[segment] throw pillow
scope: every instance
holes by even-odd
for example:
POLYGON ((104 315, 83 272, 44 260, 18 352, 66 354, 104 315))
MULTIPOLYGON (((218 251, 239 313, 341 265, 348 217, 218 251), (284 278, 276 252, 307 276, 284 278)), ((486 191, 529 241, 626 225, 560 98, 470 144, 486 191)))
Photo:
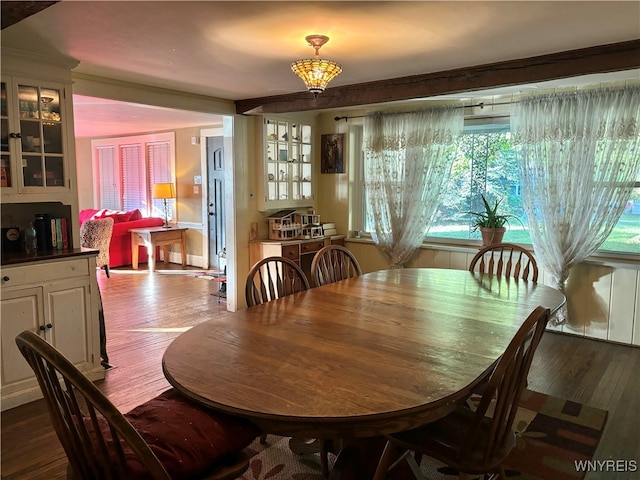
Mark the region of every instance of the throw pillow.
POLYGON ((128 212, 123 212, 125 213, 117 213, 111 216, 114 218, 114 222, 117 223, 126 222, 130 221, 130 216, 132 215, 128 212))
POLYGON ((128 213, 130 213, 129 221, 139 220, 143 218, 142 214, 139 209, 136 209, 128 213))
POLYGON ((116 212, 108 209, 100 209, 95 212, 91 218, 92 219, 97 219, 104 218, 104 216, 109 214, 110 212, 114 213, 116 212))

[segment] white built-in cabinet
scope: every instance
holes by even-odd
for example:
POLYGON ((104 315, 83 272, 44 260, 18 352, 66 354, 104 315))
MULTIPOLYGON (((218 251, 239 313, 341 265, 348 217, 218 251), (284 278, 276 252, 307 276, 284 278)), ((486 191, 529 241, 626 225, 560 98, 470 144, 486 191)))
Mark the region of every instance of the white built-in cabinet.
POLYGON ((62 256, 58 259, 29 262, 3 266, 0 280, 1 350, 1 409, 5 410, 42 397, 33 372, 15 345, 15 337, 24 330, 29 330, 41 336, 59 350, 86 375, 93 380, 104 378, 104 369, 101 364, 99 320, 98 316, 99 302, 96 279, 96 253, 85 253, 72 256, 62 256))
POLYGON ((93 381, 105 377, 100 356, 99 296, 96 274, 96 253, 79 249, 78 203, 74 141, 71 69, 79 63, 72 58, 29 53, 3 47, 0 88, 0 192, 3 221, 23 232, 34 219, 34 214, 48 214, 52 217, 64 217, 70 219, 72 240, 67 250, 40 251, 34 256, 21 251, 11 252, 3 251, 0 278, 1 349, 0 354, 1 409, 5 410, 42 397, 33 373, 16 347, 15 337, 25 329, 40 335, 57 348, 93 381))
POLYGON ((3 47, 0 86, 0 195, 3 206, 3 217, 10 217, 12 225, 24 230, 34 218, 33 212, 48 214, 53 218, 66 217, 71 221, 72 247, 79 247, 78 201, 73 118, 72 83, 71 70, 79 62, 65 57, 42 56, 3 47))
POLYGON ((312 207, 315 203, 315 187, 313 163, 313 120, 305 117, 270 117, 263 117, 263 127, 259 134, 259 144, 263 146, 261 150, 262 160, 262 171, 258 179, 258 208, 262 211, 285 208, 293 208, 312 207))
MULTIPOLYGON (((0 84, 1 99, 0 108, 1 135, 0 152, 1 185, 3 196, 11 194, 36 195, 35 199, 41 201, 40 195, 47 195, 56 200, 63 196, 68 196, 71 191, 69 167, 67 132, 68 125, 66 121, 67 109, 65 101, 68 87, 61 83, 41 81, 3 75, 0 84)), ((21 195, 20 200, 24 201, 25 197, 21 195)))

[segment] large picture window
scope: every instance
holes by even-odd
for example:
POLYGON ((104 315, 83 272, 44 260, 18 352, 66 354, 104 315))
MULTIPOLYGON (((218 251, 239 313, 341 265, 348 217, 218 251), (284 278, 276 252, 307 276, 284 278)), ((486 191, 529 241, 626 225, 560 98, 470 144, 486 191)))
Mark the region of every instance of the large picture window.
MULTIPOLYGON (((441 243, 463 244, 472 241, 480 242, 480 233, 472 229, 470 212, 481 210, 481 194, 492 200, 499 200, 501 212, 518 218, 510 220, 503 242, 531 245, 526 216, 523 207, 522 192, 516 156, 511 144, 511 135, 508 117, 487 119, 473 119, 465 121, 465 129, 457 147, 458 151, 444 195, 426 239, 441 243)), ((600 247, 601 252, 616 252, 640 254, 640 177, 622 215, 608 238, 600 247)), ((365 201, 361 193, 360 197, 351 201, 355 210, 352 216, 352 227, 366 235, 371 229, 366 223, 365 201)), ((359 152, 354 152, 359 165, 351 182, 355 192, 364 192, 361 185, 364 156, 359 152)), ((350 133, 350 141, 360 143, 362 126, 353 124, 350 133)))
POLYGON ((483 211, 482 194, 491 202, 499 201, 500 213, 512 216, 503 241, 507 242, 527 244, 531 242, 526 226, 526 218, 523 210, 517 160, 512 148, 508 119, 498 119, 497 123, 487 124, 467 124, 458 146, 457 158, 452 167, 451 174, 434 222, 428 233, 429 237, 469 240, 480 240, 480 233, 472 228, 470 212, 483 211))
MULTIPOLYGON (((138 209, 146 216, 164 216, 162 200, 154 200, 151 195, 153 183, 175 182, 175 136, 173 132, 167 133, 96 140, 92 141, 92 149, 94 153, 94 170, 95 174, 94 187, 97 208, 104 209, 127 211, 138 209)), ((169 220, 174 216, 174 199, 168 199, 168 208, 169 220)))

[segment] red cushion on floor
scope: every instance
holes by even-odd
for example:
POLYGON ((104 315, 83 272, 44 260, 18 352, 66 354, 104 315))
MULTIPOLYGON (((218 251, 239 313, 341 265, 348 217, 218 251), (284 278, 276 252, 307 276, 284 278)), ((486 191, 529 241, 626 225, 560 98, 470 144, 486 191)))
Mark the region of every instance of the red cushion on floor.
MULTIPOLYGON (((241 450, 250 444, 261 432, 249 422, 207 409, 187 399, 173 388, 130 411, 125 416, 140 433, 159 459, 172 478, 188 479, 202 476, 222 457, 232 452, 241 450)), ((131 478, 144 478, 144 468, 133 459, 129 464, 132 469, 131 478)))

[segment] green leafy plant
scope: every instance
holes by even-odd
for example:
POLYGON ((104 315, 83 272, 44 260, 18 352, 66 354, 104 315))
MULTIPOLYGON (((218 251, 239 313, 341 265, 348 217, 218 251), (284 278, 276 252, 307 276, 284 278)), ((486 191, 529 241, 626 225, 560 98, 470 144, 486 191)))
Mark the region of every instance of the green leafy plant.
POLYGON ((484 195, 481 196, 485 210, 482 212, 468 212, 474 216, 472 223, 473 226, 472 231, 476 231, 480 228, 501 228, 509 224, 509 218, 514 219, 523 224, 515 215, 507 214, 499 214, 498 210, 501 200, 496 200, 494 204, 492 205, 488 202, 484 195))

